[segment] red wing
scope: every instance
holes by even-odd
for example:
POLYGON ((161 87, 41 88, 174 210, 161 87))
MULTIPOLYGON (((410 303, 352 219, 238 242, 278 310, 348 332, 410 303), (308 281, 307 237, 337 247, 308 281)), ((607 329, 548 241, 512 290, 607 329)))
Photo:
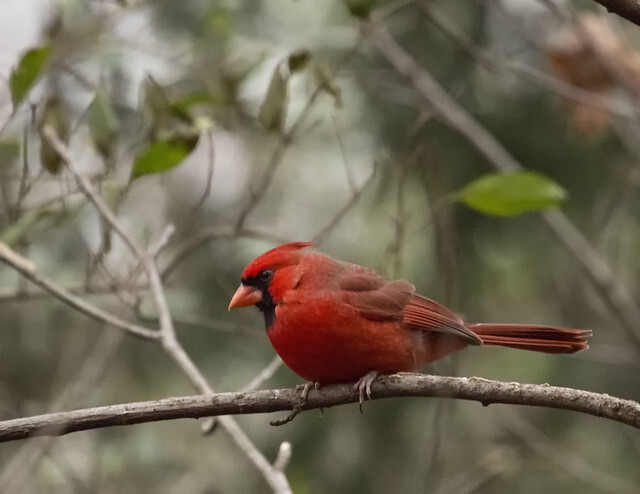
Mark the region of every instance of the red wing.
POLYGON ((363 317, 374 320, 401 320, 403 316, 403 310, 411 298, 415 290, 414 286, 410 282, 400 281, 389 282, 383 277, 372 271, 362 269, 343 277, 340 281, 339 288, 348 292, 346 302, 358 310, 363 317))
POLYGON ((369 269, 353 265, 347 265, 348 273, 343 274, 339 284, 339 288, 348 292, 347 303, 358 310, 363 317, 373 320, 399 320, 410 329, 418 331, 430 331, 450 334, 463 338, 473 344, 482 345, 482 340, 474 332, 466 327, 462 319, 452 311, 432 300, 415 294, 415 287, 409 282, 402 280, 390 282, 384 277, 369 269))
POLYGON ((410 300, 404 309, 402 322, 408 327, 415 330, 441 332, 461 337, 469 340, 470 344, 482 345, 482 339, 467 327, 459 316, 447 308, 430 299, 416 294, 410 300))

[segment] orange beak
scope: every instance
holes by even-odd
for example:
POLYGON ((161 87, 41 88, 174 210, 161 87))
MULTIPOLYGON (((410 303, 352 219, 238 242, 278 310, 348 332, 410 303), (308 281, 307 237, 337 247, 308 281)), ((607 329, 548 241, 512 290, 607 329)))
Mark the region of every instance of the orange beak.
POLYGON ((262 294, 261 290, 255 287, 248 286, 244 285, 240 285, 240 286, 235 293, 232 298, 228 307, 228 311, 234 308, 243 307, 253 305, 261 301, 262 301, 262 294))

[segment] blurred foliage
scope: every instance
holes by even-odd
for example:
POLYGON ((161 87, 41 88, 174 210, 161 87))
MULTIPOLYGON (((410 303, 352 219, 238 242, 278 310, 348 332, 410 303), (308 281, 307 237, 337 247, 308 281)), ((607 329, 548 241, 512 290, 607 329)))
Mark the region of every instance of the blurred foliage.
POLYGON ((47 44, 29 49, 21 58, 16 67, 12 70, 9 81, 9 86, 14 109, 22 102, 25 96, 40 74, 49 56, 50 48, 47 44))
MULTIPOLYGON (((154 246, 169 222, 178 230, 159 257, 160 268, 173 267, 164 279, 181 343, 217 391, 241 390, 274 356, 257 311, 225 311, 245 263, 280 240, 318 240, 318 248, 338 258, 376 268, 390 276, 410 279, 422 293, 449 305, 471 321, 543 323, 595 329, 591 350, 574 356, 551 356, 493 348, 472 348, 429 366, 427 372, 556 384, 640 400, 637 382, 640 348, 588 280, 573 255, 559 244, 535 213, 503 218, 486 215, 450 200, 456 193, 481 212, 494 200, 503 215, 559 203, 638 302, 640 290, 639 157, 634 65, 640 38, 637 29, 618 19, 606 18, 621 39, 609 53, 613 74, 595 88, 574 76, 585 48, 562 32, 571 28, 562 16, 538 2, 350 1, 74 0, 48 3, 18 0, 0 3, 5 90, 0 137, 0 239, 34 262, 43 274, 120 317, 156 325, 154 303, 140 284, 138 264, 101 221, 39 132, 47 122, 70 147, 78 169, 93 183, 138 246, 154 246), (526 167, 525 175, 485 177, 493 168, 466 139, 446 126, 367 41, 366 19, 385 24, 397 41, 526 167), (618 102, 602 119, 603 102, 561 85, 565 82, 618 102)), ((263 454, 273 460, 283 440, 294 448, 288 475, 295 493, 429 492, 442 493, 633 492, 640 483, 638 433, 608 421, 560 411, 500 407, 453 401, 404 399, 367 403, 361 416, 356 405, 303 414, 287 427, 270 428, 268 416, 238 417, 238 421, 263 454)), ((0 272, 0 418, 193 393, 189 383, 157 345, 118 334, 32 289, 5 266, 0 272)), ((203 437, 195 421, 176 421, 72 434, 44 446, 34 440, 1 445, 1 492, 269 492, 265 482, 224 431, 203 437)), ((293 386, 301 380, 283 367, 263 387, 293 386)), ((596 4, 566 2, 567 8, 593 11, 596 4)))
POLYGON ((566 193, 562 187, 540 174, 531 172, 517 172, 513 173, 502 173, 483 176, 462 188, 455 196, 468 206, 481 212, 498 216, 511 216, 539 210, 558 205, 566 199, 566 193))

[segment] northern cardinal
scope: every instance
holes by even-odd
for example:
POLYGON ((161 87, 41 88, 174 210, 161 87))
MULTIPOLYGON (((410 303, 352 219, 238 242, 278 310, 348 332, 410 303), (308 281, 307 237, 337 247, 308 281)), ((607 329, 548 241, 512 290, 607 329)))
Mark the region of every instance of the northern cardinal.
POLYGON ((504 324, 466 324, 460 316, 436 302, 415 293, 415 287, 407 281, 390 281, 370 268, 338 261, 310 249, 312 242, 296 242, 283 245, 268 251, 255 259, 243 271, 240 285, 231 300, 229 308, 256 305, 264 317, 267 334, 275 350, 289 367, 305 380, 321 384, 357 381, 362 402, 363 388, 370 397, 372 382, 376 375, 417 370, 425 364, 470 345, 495 345, 548 353, 572 353, 589 348, 587 341, 592 331, 536 325, 504 324))

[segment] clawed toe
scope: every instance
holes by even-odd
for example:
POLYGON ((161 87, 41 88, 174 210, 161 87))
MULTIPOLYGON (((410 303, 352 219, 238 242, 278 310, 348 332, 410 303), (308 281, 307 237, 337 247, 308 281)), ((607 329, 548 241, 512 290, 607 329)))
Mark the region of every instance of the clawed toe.
POLYGON ((370 400, 372 396, 371 386, 373 382, 374 382, 378 375, 378 371, 370 371, 359 379, 354 385, 354 389, 357 389, 359 393, 359 406, 361 414, 362 412, 362 406, 365 400, 365 397, 370 400))

